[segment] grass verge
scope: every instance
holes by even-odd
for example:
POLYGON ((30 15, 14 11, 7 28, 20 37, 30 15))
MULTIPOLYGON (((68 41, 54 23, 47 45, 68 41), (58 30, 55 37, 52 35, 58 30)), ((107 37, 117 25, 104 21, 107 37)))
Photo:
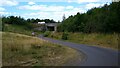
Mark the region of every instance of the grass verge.
POLYGON ((18 25, 6 24, 4 26, 4 32, 11 32, 16 33, 23 34, 27 35, 32 36, 32 32, 34 31, 36 36, 42 33, 42 32, 32 29, 27 28, 29 27, 18 25))
MULTIPOLYGON (((120 40, 119 34, 116 33, 112 34, 108 34, 94 33, 89 34, 83 33, 69 33, 68 35, 68 39, 64 41, 66 41, 73 42, 82 44, 86 44, 94 46, 102 47, 109 48, 117 50, 120 50, 118 47, 120 40)), ((47 37, 50 37, 56 39, 60 39, 61 41, 62 36, 62 32, 55 32, 57 33, 52 33, 47 37)))
POLYGON ((58 66, 63 64, 68 61, 68 60, 73 58, 77 56, 77 51, 73 49, 68 47, 64 47, 60 45, 51 43, 47 41, 40 39, 36 37, 29 36, 21 34, 6 32, 0 32, 0 34, 2 34, 2 62, 3 66, 58 66))

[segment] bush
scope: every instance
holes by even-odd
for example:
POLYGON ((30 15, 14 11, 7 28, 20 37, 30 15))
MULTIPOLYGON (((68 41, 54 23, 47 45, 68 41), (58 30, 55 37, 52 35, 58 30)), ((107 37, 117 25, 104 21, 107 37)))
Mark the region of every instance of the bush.
POLYGON ((50 31, 45 31, 47 32, 44 32, 43 36, 46 37, 48 37, 50 35, 50 31))
POLYGON ((68 38, 68 33, 67 32, 63 32, 62 37, 63 40, 67 40, 68 38))

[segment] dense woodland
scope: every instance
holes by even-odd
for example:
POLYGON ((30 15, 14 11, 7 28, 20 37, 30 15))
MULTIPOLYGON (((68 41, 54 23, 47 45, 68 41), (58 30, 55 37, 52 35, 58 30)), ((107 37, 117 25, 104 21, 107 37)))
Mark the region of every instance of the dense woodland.
MULTIPOLYGON (((109 5, 105 4, 103 7, 93 8, 89 10, 85 13, 77 13, 76 15, 72 16, 73 15, 69 16, 66 20, 64 15, 63 17, 63 20, 58 27, 58 31, 61 32, 77 32, 92 33, 115 33, 113 32, 119 33, 120 31, 120 2, 114 2, 109 5)), ((4 24, 10 24, 19 25, 23 26, 23 25, 29 28, 33 27, 32 26, 31 24, 43 21, 47 23, 59 23, 54 21, 55 20, 46 19, 42 20, 44 19, 39 20, 41 19, 29 19, 25 20, 25 19, 19 16, 9 16, 7 17, 3 16, 2 19, 3 24, 2 25, 3 27, 2 28, 4 31, 4 24)))
POLYGON ((59 25, 58 30, 59 31, 75 32, 79 32, 90 33, 107 33, 120 32, 120 2, 113 2, 115 3, 111 3, 110 5, 105 4, 103 7, 95 8, 93 8, 89 10, 85 13, 77 13, 76 15, 72 16, 72 15, 70 16, 66 19, 64 20, 63 18, 63 21, 61 25, 59 25))

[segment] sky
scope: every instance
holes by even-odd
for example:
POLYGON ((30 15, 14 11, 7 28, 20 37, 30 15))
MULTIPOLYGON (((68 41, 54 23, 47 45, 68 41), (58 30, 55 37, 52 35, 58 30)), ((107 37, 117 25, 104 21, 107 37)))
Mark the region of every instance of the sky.
POLYGON ((109 4, 113 1, 111 0, 0 0, 0 15, 3 16, 12 16, 10 15, 16 16, 20 16, 26 19, 30 18, 47 19, 52 19, 56 21, 62 21, 62 18, 65 13, 65 16, 66 18, 72 15, 74 15, 78 13, 78 12, 80 13, 84 13, 88 11, 86 10, 88 10, 95 7, 100 7, 104 5, 105 4, 109 4))

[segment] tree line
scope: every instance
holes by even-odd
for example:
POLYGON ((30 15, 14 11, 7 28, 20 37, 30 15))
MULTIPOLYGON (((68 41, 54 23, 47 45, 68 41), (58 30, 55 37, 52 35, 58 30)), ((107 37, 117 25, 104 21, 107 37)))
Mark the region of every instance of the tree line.
POLYGON ((28 29, 31 30, 35 28, 33 27, 37 27, 35 25, 39 22, 52 23, 58 23, 52 19, 51 20, 49 19, 37 19, 39 18, 35 19, 33 18, 31 19, 27 18, 29 19, 25 19, 19 16, 9 16, 5 17, 7 16, 3 16, 1 17, 2 21, 2 29, 1 27, 2 31, 4 31, 5 25, 6 24, 15 25, 24 26, 28 29))
POLYGON ((120 2, 113 2, 109 5, 105 4, 104 6, 96 8, 96 7, 89 10, 85 13, 77 13, 76 15, 72 16, 72 15, 67 18, 68 19, 63 20, 63 21, 58 27, 58 31, 63 32, 65 31, 70 32, 77 32, 92 33, 111 33, 115 32, 119 33, 120 31, 120 2))
POLYGON ((3 16, 2 18, 2 22, 8 24, 14 24, 18 25, 16 24, 20 25, 24 25, 28 23, 36 23, 40 22, 51 23, 55 23, 57 22, 52 19, 51 20, 49 19, 37 19, 39 18, 35 19, 34 18, 30 19, 27 19, 27 20, 19 16, 9 16, 7 17, 3 16))

